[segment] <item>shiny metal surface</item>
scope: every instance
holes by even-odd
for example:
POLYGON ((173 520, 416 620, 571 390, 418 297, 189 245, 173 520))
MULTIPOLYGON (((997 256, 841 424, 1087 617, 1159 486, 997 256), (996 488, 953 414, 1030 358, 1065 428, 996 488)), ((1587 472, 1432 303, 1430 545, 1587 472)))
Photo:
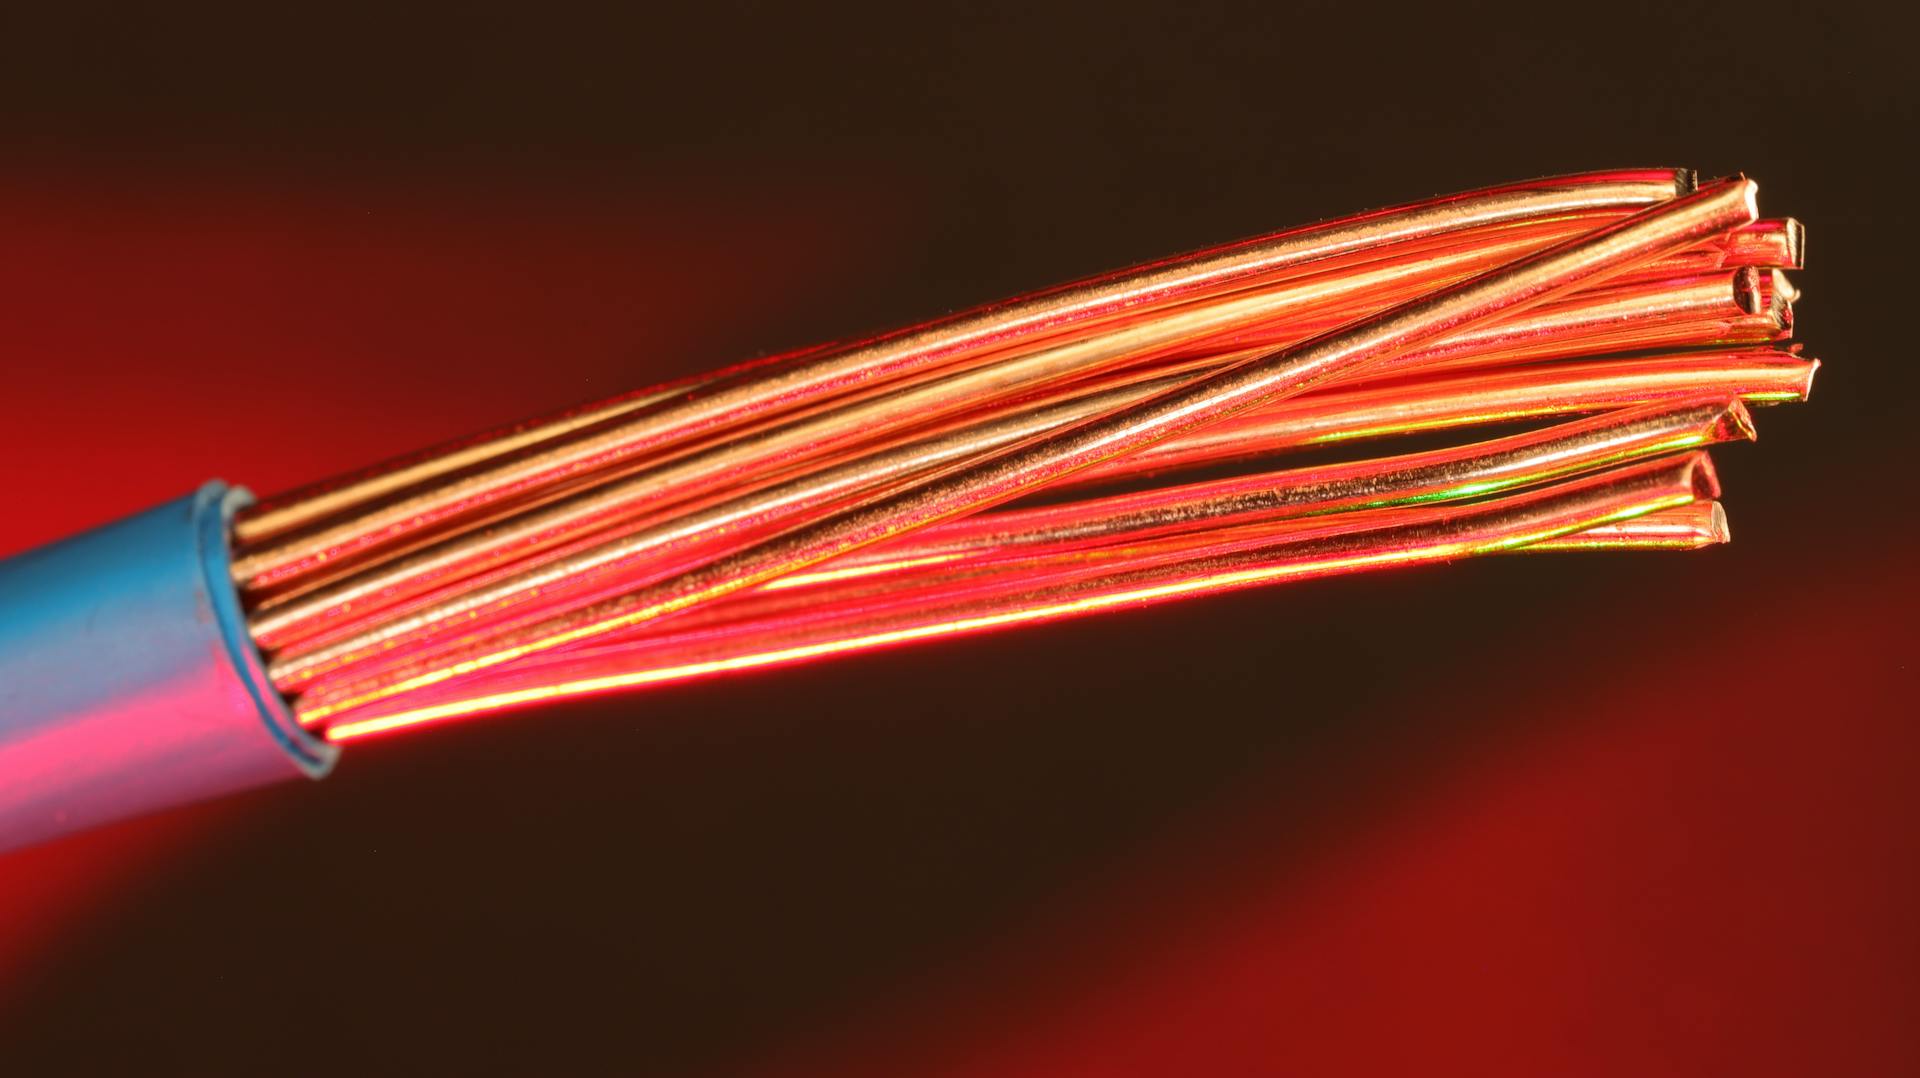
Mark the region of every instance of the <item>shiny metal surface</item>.
POLYGON ((431 660, 414 659, 359 682, 344 678, 302 696, 301 707, 309 717, 336 713, 686 609, 873 542, 1002 501, 1099 462, 1382 361, 1553 298, 1755 220, 1752 183, 1742 180, 1714 185, 1471 281, 1404 304, 1384 314, 1271 356, 1243 362, 1097 420, 999 452, 985 461, 919 483, 867 505, 844 510, 707 564, 590 606, 557 612, 542 622, 495 637, 440 644, 431 660))
POLYGON ((1701 453, 1624 468, 1458 510, 1443 508, 1385 509, 1218 534, 1211 543, 1168 542, 1123 548, 1054 580, 1014 574, 951 588, 917 588, 851 611, 834 608, 743 625, 660 636, 541 659, 488 680, 470 680, 418 697, 412 706, 362 714, 330 726, 329 737, 348 740, 458 717, 585 694, 620 690, 1108 611, 1241 588, 1516 550, 1635 518, 1669 511, 1715 497, 1718 488, 1701 453))
MULTIPOLYGON (((1053 290, 1007 306, 991 307, 856 346, 755 368, 751 377, 726 378, 638 409, 604 429, 593 428, 504 457, 498 463, 370 503, 312 531, 266 542, 235 560, 236 581, 249 591, 269 588, 316 566, 396 543, 417 532, 579 476, 612 467, 709 435, 877 385, 955 371, 1007 347, 1063 333, 1072 326, 1144 311, 1301 264, 1382 244, 1545 215, 1624 212, 1671 198, 1691 184, 1689 173, 1657 170, 1592 174, 1533 182, 1417 203, 1230 245, 1053 290)), ((281 506, 281 526, 300 511, 281 506)))

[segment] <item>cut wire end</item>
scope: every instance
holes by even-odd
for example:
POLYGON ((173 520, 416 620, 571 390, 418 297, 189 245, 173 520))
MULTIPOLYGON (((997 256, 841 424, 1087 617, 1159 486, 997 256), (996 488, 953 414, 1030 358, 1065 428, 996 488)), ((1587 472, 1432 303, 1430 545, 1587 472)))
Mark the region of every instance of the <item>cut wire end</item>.
POLYGON ((647 390, 487 434, 259 504, 235 521, 235 570, 270 677, 304 724, 335 742, 543 701, 789 663, 1264 584, 1495 553, 1697 549, 1728 541, 1706 446, 1753 437, 1749 406, 1805 399, 1817 364, 1788 347, 1805 233, 1794 219, 1759 220, 1752 181, 1697 183, 1685 169, 1592 173, 1485 189, 1259 237, 1046 291, 864 342, 817 348, 647 390), (1455 443, 1411 452, 1377 447, 1415 433, 1455 443), (1284 458, 1310 449, 1348 459, 1288 466, 1284 458))

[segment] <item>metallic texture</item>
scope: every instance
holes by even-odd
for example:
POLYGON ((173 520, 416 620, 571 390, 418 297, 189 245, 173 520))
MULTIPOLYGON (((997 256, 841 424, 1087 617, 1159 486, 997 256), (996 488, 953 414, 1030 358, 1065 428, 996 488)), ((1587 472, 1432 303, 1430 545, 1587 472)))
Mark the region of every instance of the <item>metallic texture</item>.
MULTIPOLYGON (((1478 496, 1652 454, 1753 435, 1746 412, 1738 402, 1712 400, 1620 410, 1557 427, 1468 446, 1388 458, 1215 481, 1016 512, 978 515, 932 527, 831 561, 833 571, 870 565, 873 559, 925 566, 929 558, 974 560, 994 554, 1064 546, 1071 552, 1099 543, 1248 519, 1284 517, 1478 496)), ((426 608, 401 622, 389 622, 371 643, 364 634, 275 662, 275 675, 282 688, 296 690, 313 678, 355 664, 362 677, 379 668, 384 657, 400 653, 413 662, 428 654, 451 617, 463 618, 453 628, 463 636, 481 627, 498 632, 538 617, 569 590, 588 599, 608 588, 602 566, 573 563, 532 587, 518 577, 462 594, 460 603, 426 608)), ((728 526, 693 514, 647 552, 655 554, 676 536, 696 540, 728 526)), ((631 589, 632 577, 623 575, 610 583, 615 592, 631 589)), ((789 584, 804 573, 780 578, 789 584)))
MULTIPOLYGON (((1098 278, 850 347, 771 364, 621 414, 608 424, 569 431, 469 472, 365 502, 343 519, 245 551, 235 562, 236 580, 250 590, 271 586, 306 569, 402 541, 420 529, 478 513, 549 486, 632 462, 706 436, 883 384, 948 374, 1001 352, 1123 314, 1135 316, 1212 290, 1242 285, 1297 265, 1382 244, 1548 215, 1617 214, 1669 199, 1691 187, 1691 173, 1650 170, 1591 174, 1520 184, 1418 203, 1232 244, 1112 276, 1098 278)), ((282 517, 300 513, 293 505, 281 507, 282 517)))
POLYGON ((1075 556, 1093 548, 1159 535, 1184 533, 1259 521, 1475 498, 1646 457, 1755 437, 1749 415, 1738 401, 1711 400, 1620 409, 1557 426, 1478 443, 1395 456, 1228 478, 1022 509, 983 513, 938 525, 837 558, 814 571, 788 574, 764 586, 790 589, 859 568, 866 577, 883 568, 930 565, 938 558, 943 573, 1006 557, 1075 556))
POLYGON ((1056 489, 1256 458, 1287 450, 1692 398, 1738 398, 1751 405, 1806 400, 1819 362, 1771 351, 1741 351, 1532 366, 1483 374, 1470 371, 1377 386, 1311 393, 1279 402, 1097 465, 1056 485, 1056 489))
POLYGON ((436 648, 431 658, 417 658, 363 679, 344 678, 304 693, 299 704, 303 717, 325 717, 536 653, 572 644, 680 611, 915 528, 997 504, 1087 467, 1344 375, 1351 375, 1506 315, 1511 315, 1756 220, 1754 184, 1743 179, 1720 182, 1591 231, 1587 234, 1271 355, 1246 360, 1108 415, 989 455, 986 459, 908 485, 906 489, 839 511, 739 551, 591 605, 558 611, 540 622, 493 637, 454 641, 436 648))
POLYGON ((1710 499, 1718 492, 1704 455, 1696 454, 1638 465, 1477 505, 1469 511, 1425 507, 1354 513, 1283 525, 1277 530, 1225 533, 1207 545, 1165 544, 1121 549, 1074 574, 1052 580, 1012 577, 974 587, 914 589, 862 608, 818 611, 742 626, 671 635, 546 658, 489 680, 470 681, 419 697, 412 706, 343 720, 330 728, 327 736, 339 742, 442 720, 573 696, 613 691, 1115 610, 1260 585, 1500 553, 1710 499))
POLYGON ((1705 549, 1729 539, 1707 447, 1754 437, 1749 407, 1805 399, 1819 365, 1790 343, 1806 234, 1793 218, 1759 219, 1754 184, 1741 177, 1699 185, 1687 170, 1626 170, 1538 180, 1446 196, 1223 245, 1033 294, 866 340, 820 346, 671 382, 456 441, 249 506, 245 493, 213 484, 194 497, 0 564, 0 848, 163 804, 327 769, 340 741, 566 697, 653 685, 1302 579, 1494 554, 1705 549))
MULTIPOLYGON (((1472 529, 1489 513, 1677 468, 1710 487, 1703 446, 1753 436, 1747 406, 1804 399, 1818 365, 1789 344, 1806 235, 1793 218, 1760 219, 1745 178, 1699 184, 1684 170, 1628 170, 1531 181, 1437 198, 1193 252, 852 343, 824 345, 650 388, 449 444, 283 496, 239 514, 233 572, 270 681, 305 726, 335 741, 499 695, 533 699, 552 686, 639 684, 906 639, 1053 617, 1039 608, 1107 609, 1107 578, 1146 572, 1156 596, 1211 591, 1217 560, 1282 545, 1308 562, 1371 535, 1354 568, 1397 563, 1409 529, 1472 529), (1413 452, 1380 448, 1382 438, 1427 437, 1413 452)), ((1575 527, 1528 530, 1461 552, 1697 549, 1726 539, 1717 504, 1645 501, 1575 527)))
MULTIPOLYGON (((337 639, 349 628, 375 632, 378 612, 436 588, 514 561, 527 567, 520 577, 522 590, 549 589, 554 573, 532 569, 551 560, 542 554, 598 534, 599 546, 573 564, 577 572, 649 551, 623 538, 641 521, 657 521, 683 533, 699 498, 718 490, 737 492, 782 479, 768 469, 806 453, 817 467, 843 460, 873 480, 905 477, 906 469, 885 473, 886 448, 844 449, 902 428, 920 428, 971 407, 970 422, 984 423, 981 401, 1009 400, 1016 411, 1031 407, 1017 395, 1087 373, 1089 365, 1127 354, 1142 334, 1139 330, 1036 352, 959 376, 830 412, 771 431, 751 433, 663 467, 611 481, 369 566, 341 580, 317 579, 313 590, 266 595, 257 604, 253 630, 262 646, 290 658, 289 644, 323 631, 337 639)), ((1739 339, 1727 326, 1735 321, 1766 322, 1760 341, 1776 333, 1775 322, 1743 312, 1734 278, 1718 273, 1702 281, 1667 282, 1601 293, 1600 300, 1550 305, 1542 314, 1504 320, 1492 333, 1465 333, 1415 357, 1437 367, 1468 360, 1506 364, 1544 355, 1583 355, 1621 345, 1739 339)), ((1158 365, 1068 387, 1069 394, 1170 376, 1158 365)), ((1188 373, 1221 367, 1257 353, 1255 348, 1174 368, 1188 373)), ((1183 316, 1169 315, 1142 328, 1166 337, 1183 316)), ((822 501, 816 498, 784 497, 792 512, 822 501)), ((1218 305, 1200 309, 1219 334, 1218 305)), ((428 617, 441 620, 459 613, 449 605, 428 617)), ((1111 411, 1132 398, 1114 398, 1106 404, 1111 411)), ((465 597, 454 605, 471 610, 475 602, 465 597)), ((1296 327, 1288 343, 1305 334, 1296 327)))

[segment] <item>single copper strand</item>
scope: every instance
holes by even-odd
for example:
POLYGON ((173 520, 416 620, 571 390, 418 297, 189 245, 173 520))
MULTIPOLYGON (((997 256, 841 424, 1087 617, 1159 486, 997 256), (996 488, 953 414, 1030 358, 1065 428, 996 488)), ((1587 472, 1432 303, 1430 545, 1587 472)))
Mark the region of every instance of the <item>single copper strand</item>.
POLYGON ((1687 505, 1661 510, 1643 517, 1602 525, 1517 548, 1512 552, 1521 554, 1563 552, 1618 551, 1694 550, 1730 542, 1731 538, 1726 512, 1718 501, 1697 501, 1687 505))

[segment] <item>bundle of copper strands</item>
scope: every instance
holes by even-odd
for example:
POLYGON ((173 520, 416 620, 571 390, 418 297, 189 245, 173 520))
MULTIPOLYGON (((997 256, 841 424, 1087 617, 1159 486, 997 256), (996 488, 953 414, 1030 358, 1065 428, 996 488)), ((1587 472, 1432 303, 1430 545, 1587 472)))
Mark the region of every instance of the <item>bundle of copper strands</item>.
POLYGON ((1707 447, 1754 436, 1748 406, 1805 399, 1817 364, 1788 343, 1804 234, 1792 219, 1760 219, 1751 180, 1698 181, 1686 170, 1626 170, 1545 179, 1442 197, 1234 243, 1030 295, 858 343, 817 348, 638 392, 474 438, 254 505, 236 520, 233 571, 270 676, 304 726, 334 741, 569 695, 616 690, 1292 580, 1494 553, 1696 549, 1728 539, 1707 447))

